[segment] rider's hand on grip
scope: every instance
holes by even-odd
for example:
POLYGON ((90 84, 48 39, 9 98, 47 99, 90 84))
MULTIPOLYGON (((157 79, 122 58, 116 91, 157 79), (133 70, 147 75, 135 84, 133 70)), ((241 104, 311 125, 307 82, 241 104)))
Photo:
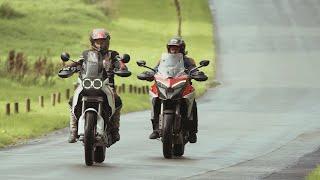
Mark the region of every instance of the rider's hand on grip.
POLYGON ((153 81, 154 79, 154 74, 156 74, 152 71, 146 71, 142 73, 137 76, 138 79, 142 80, 153 81))
POLYGON ((191 74, 191 78, 197 81, 205 81, 209 78, 203 73, 205 72, 200 71, 196 71, 191 74))

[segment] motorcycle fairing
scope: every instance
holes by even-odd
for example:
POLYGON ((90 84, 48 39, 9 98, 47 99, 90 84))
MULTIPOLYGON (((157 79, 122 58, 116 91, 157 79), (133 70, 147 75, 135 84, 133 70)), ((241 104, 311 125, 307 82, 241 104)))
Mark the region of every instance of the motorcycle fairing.
POLYGON ((158 81, 159 81, 165 85, 167 87, 174 87, 180 84, 181 83, 186 82, 186 81, 188 78, 188 76, 186 75, 177 76, 173 78, 169 77, 171 78, 166 78, 160 75, 161 74, 156 74, 155 76, 155 80, 158 81))
POLYGON ((151 87, 149 91, 149 96, 150 94, 151 98, 155 98, 159 96, 158 89, 157 91, 156 83, 154 83, 151 87))
MULTIPOLYGON (((113 90, 109 86, 105 85, 108 83, 108 79, 106 79, 103 83, 102 90, 105 94, 107 96, 108 102, 109 105, 112 111, 112 114, 114 114, 115 110, 115 102, 113 90)), ((72 109, 72 111, 75 115, 75 108, 78 102, 80 93, 83 91, 83 86, 82 88, 81 82, 82 82, 80 78, 78 78, 78 84, 79 84, 75 91, 73 98, 72 109)))

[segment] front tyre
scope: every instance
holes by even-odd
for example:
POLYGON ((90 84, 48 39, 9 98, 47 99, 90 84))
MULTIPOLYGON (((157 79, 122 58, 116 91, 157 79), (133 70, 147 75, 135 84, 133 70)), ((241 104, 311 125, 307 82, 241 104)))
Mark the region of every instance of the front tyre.
POLYGON ((104 146, 98 146, 95 148, 94 155, 94 161, 98 163, 102 163, 105 159, 106 147, 104 146))
POLYGON ((179 157, 183 155, 184 154, 185 144, 175 144, 173 147, 173 153, 174 155, 179 157))
POLYGON ((92 112, 88 111, 90 112, 86 112, 85 119, 85 123, 84 142, 85 158, 85 162, 87 166, 89 166, 93 165, 94 151, 95 130, 96 118, 96 113, 92 112))
POLYGON ((165 158, 170 159, 172 158, 172 154, 173 146, 172 141, 173 143, 173 130, 174 114, 164 114, 164 125, 162 134, 163 148, 163 154, 165 158))

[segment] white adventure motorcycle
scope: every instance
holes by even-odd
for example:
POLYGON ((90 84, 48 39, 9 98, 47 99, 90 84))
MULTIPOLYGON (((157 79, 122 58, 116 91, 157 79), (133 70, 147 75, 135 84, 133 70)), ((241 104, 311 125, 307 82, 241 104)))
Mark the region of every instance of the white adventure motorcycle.
MULTIPOLYGON (((103 73, 104 69, 103 64, 98 52, 94 51, 89 51, 86 59, 83 59, 82 67, 70 67, 61 69, 58 74, 60 78, 67 78, 80 71, 80 75, 78 79, 78 84, 79 84, 74 93, 72 107, 72 111, 78 120, 78 132, 79 140, 83 142, 85 153, 85 161, 86 165, 91 166, 93 162, 102 163, 105 159, 106 148, 110 147, 113 143, 112 137, 110 133, 110 128, 108 128, 113 115, 115 111, 115 102, 114 93, 111 87, 110 88, 109 78, 104 78, 103 73)), ((131 75, 131 72, 127 70, 113 71, 108 73, 113 75, 114 74, 123 77, 127 77, 131 75)), ((117 60, 127 64, 130 59, 129 55, 125 54, 121 57, 117 55, 117 60)), ((70 57, 68 53, 62 53, 61 58, 64 62, 68 61, 70 57)))

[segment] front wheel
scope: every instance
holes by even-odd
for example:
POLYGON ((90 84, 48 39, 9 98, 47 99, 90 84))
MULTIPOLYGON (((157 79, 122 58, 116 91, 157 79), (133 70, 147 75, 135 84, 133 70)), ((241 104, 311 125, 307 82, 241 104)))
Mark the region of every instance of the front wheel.
POLYGON ((172 145, 173 139, 173 130, 174 114, 164 114, 164 124, 162 136, 163 146, 163 154, 165 158, 170 159, 172 158, 172 153, 173 143, 172 145))
POLYGON ((176 156, 182 156, 184 154, 185 144, 175 144, 173 147, 173 154, 176 156))
POLYGON ((95 133, 96 115, 94 112, 86 112, 85 119, 85 123, 84 142, 85 158, 85 162, 87 166, 89 166, 93 165, 94 147, 95 133))
POLYGON ((98 163, 101 163, 105 160, 106 148, 105 146, 100 146, 96 147, 96 148, 94 152, 94 161, 98 163))

